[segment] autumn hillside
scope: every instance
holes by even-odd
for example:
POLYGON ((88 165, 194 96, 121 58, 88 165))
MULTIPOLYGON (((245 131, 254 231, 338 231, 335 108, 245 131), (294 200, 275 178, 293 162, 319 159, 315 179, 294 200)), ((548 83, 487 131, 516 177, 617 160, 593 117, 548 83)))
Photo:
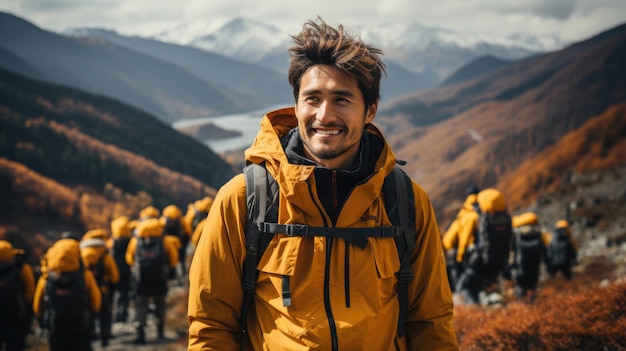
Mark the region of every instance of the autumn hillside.
POLYGON ((536 201, 538 196, 537 188, 552 192, 574 174, 585 174, 612 169, 616 165, 624 164, 626 159, 626 103, 611 108, 604 113, 591 119, 580 128, 568 134, 557 143, 535 157, 531 158, 518 167, 514 172, 501 180, 499 187, 508 194, 509 201, 516 204, 527 205, 536 201))
POLYGON ((80 231, 97 226, 107 225, 113 216, 121 214, 136 216, 140 208, 149 204, 162 207, 172 203, 182 207, 203 196, 212 194, 235 173, 232 167, 204 145, 176 131, 152 116, 115 100, 89 94, 71 88, 34 81, 0 69, 0 191, 3 200, 0 215, 0 225, 7 224, 19 227, 22 232, 42 232, 49 230, 74 229, 80 231))
MULTIPOLYGON (((519 167, 556 144, 569 133, 577 130, 591 119, 604 113, 613 114, 610 109, 626 101, 626 25, 622 25, 560 51, 537 56, 509 64, 464 82, 414 94, 381 106, 377 120, 390 140, 398 157, 408 162, 405 168, 430 194, 438 214, 445 219, 449 208, 456 210, 465 188, 472 183, 480 187, 498 186, 506 188, 505 195, 516 201, 533 197, 529 195, 507 193, 515 187, 502 184, 505 178, 510 183, 524 183, 526 175, 519 167)), ((624 153, 617 153, 613 145, 622 145, 626 133, 618 127, 608 137, 611 141, 602 146, 606 128, 588 135, 588 141, 612 154, 601 166, 611 167, 626 163, 624 153)), ((582 148, 576 157, 588 158, 602 155, 589 148, 582 148)), ((524 186, 536 193, 541 192, 546 182, 524 186)), ((540 166, 536 170, 551 172, 553 159, 540 166)), ((510 203, 512 209, 524 207, 527 203, 510 203)), ((562 172, 574 171, 567 166, 562 172)))

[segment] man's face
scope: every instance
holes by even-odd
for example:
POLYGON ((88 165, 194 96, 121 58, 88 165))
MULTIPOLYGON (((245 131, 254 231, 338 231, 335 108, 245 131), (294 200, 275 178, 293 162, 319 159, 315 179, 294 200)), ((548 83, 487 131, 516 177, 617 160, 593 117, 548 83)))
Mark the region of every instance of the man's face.
POLYGON ((300 88, 295 110, 301 137, 304 147, 305 156, 318 163, 330 169, 346 169, 351 166, 359 150, 359 146, 365 124, 372 122, 376 114, 377 104, 372 105, 366 112, 362 94, 354 77, 344 73, 333 67, 324 65, 316 65, 309 68, 301 78, 300 88))

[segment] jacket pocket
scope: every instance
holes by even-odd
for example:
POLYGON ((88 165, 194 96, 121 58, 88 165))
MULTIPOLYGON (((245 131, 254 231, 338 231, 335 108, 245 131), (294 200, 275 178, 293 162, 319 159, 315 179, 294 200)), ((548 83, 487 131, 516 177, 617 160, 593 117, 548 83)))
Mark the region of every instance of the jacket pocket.
POLYGON ((379 239, 371 240, 373 258, 377 275, 378 297, 381 304, 385 304, 390 299, 396 296, 396 290, 397 278, 396 273, 400 271, 401 266, 400 261, 395 243, 393 239, 387 238, 389 239, 379 239))

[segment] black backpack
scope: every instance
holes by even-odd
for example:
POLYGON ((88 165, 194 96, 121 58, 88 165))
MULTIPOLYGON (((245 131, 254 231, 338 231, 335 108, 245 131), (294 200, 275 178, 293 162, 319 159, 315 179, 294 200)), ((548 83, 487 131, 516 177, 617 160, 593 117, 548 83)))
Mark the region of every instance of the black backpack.
POLYGON ((97 263, 87 266, 87 267, 92 273, 99 287, 105 285, 105 281, 106 269, 105 265, 104 260, 106 253, 105 251, 96 262, 97 263))
POLYGON ((569 238, 564 228, 559 228, 554 231, 553 238, 550 243, 548 249, 548 256, 550 263, 551 267, 564 267, 569 266, 573 255, 573 249, 570 242, 569 238))
POLYGON ((24 295, 21 279, 21 269, 24 262, 16 255, 14 260, 0 263, 0 312, 0 328, 8 328, 23 325, 27 320, 27 316, 28 307, 24 295))
POLYGON ((120 274, 123 277, 127 277, 130 273, 130 268, 126 261, 125 257, 128 245, 130 241, 131 237, 129 236, 127 237, 119 237, 114 239, 112 247, 111 252, 120 274))
POLYGON ((57 274, 50 272, 47 278, 44 296, 44 311, 41 326, 58 335, 75 335, 89 333, 92 327, 93 315, 90 309, 84 277, 84 269, 81 265, 81 268, 75 271, 57 274))
MULTIPOLYGON (((277 224, 279 187, 275 180, 267 171, 264 165, 250 164, 244 168, 246 183, 247 207, 246 240, 246 256, 242 281, 244 292, 244 301, 241 316, 241 334, 246 333, 246 315, 252 303, 254 291, 259 272, 256 268, 261 257, 275 234, 282 233, 292 236, 321 236, 346 238, 363 248, 367 245, 367 237, 379 237, 394 238, 401 264, 400 271, 396 273, 399 279, 398 286, 399 310, 398 333, 400 337, 404 336, 406 315, 408 308, 408 284, 412 280, 411 261, 411 254, 416 244, 415 217, 415 207, 411 179, 397 166, 393 170, 384 180, 383 191, 387 214, 393 225, 388 227, 352 228, 317 227, 298 224, 277 224)), ((283 288, 283 302, 285 306, 291 306, 291 298, 287 283, 283 288)))
POLYGON ((490 271, 499 271, 505 268, 507 263, 511 247, 513 235, 511 218, 508 212, 506 210, 489 213, 479 212, 478 227, 475 234, 475 244, 478 251, 479 264, 483 267, 490 271))
POLYGON ((177 236, 175 237, 181 238, 182 235, 181 230, 180 220, 178 219, 168 218, 166 217, 165 221, 164 230, 164 234, 168 235, 177 236))
POLYGON ((545 253, 545 249, 540 232, 534 232, 523 235, 519 233, 516 234, 515 249, 515 264, 519 276, 538 273, 541 260, 545 253))
POLYGON ((137 237, 137 244, 135 254, 135 263, 133 269, 134 276, 137 283, 137 293, 141 295, 158 295, 167 293, 167 282, 168 266, 167 257, 165 253, 162 236, 143 238, 137 237))

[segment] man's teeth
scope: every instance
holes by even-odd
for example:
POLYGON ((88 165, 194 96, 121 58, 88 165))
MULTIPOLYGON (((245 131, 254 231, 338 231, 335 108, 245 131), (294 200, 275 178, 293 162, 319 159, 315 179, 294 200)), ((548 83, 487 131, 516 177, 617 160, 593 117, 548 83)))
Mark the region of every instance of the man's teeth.
POLYGON ((329 135, 335 135, 339 134, 340 131, 338 130, 323 130, 317 129, 316 132, 320 134, 329 135))

